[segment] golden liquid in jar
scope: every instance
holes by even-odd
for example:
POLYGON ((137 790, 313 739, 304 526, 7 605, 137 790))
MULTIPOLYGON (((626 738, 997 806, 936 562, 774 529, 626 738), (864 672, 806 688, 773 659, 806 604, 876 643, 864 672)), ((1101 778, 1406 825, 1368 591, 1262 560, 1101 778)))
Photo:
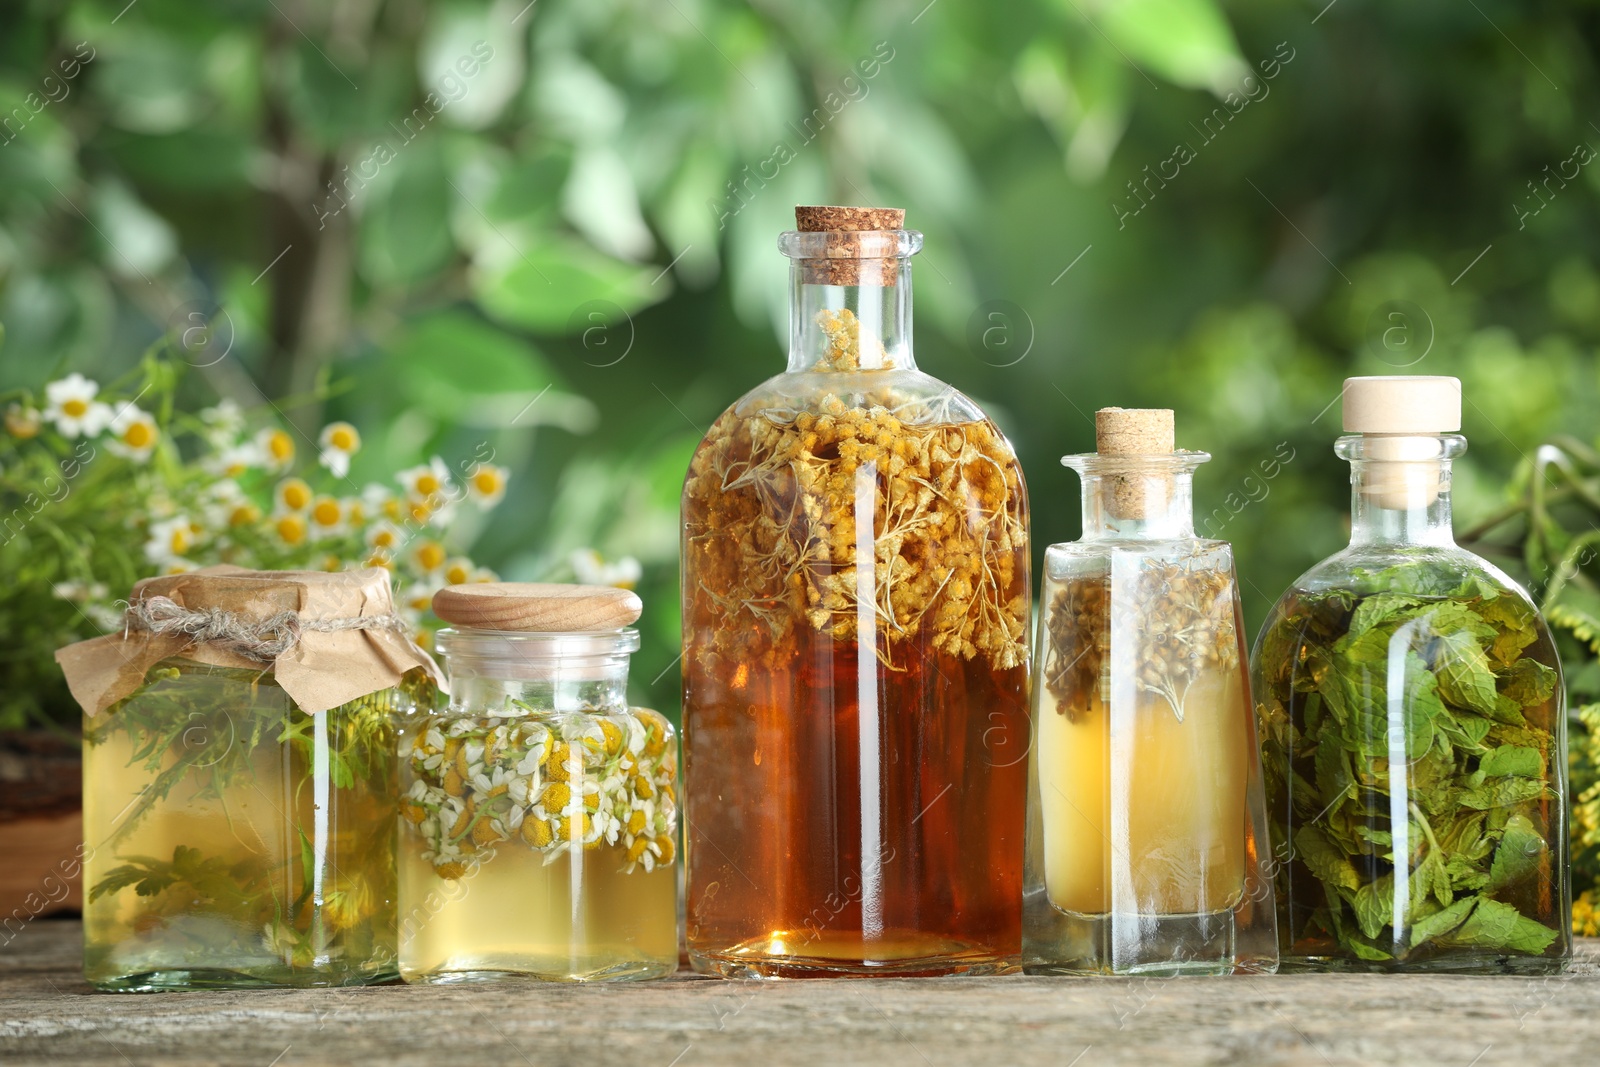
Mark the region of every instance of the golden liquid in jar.
POLYGON ((1241 673, 1237 671, 1203 673, 1188 688, 1181 722, 1165 699, 1145 692, 1123 702, 1116 693, 1108 706, 1096 692, 1069 714, 1050 696, 1044 697, 1037 735, 1046 887, 1050 901, 1061 910, 1085 916, 1132 914, 1192 915, 1219 912, 1236 906, 1242 894, 1246 856, 1245 797, 1250 736, 1241 673))

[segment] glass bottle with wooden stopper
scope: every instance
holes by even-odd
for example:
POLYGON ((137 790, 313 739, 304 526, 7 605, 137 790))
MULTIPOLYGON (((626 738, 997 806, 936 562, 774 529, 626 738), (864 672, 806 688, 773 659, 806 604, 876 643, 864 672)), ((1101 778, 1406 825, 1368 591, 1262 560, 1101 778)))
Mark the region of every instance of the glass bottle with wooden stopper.
POLYGON ((984 973, 1016 969, 1019 950, 1025 770, 1029 595, 1026 494, 1014 452, 994 424, 967 397, 916 369, 912 353, 910 258, 923 241, 898 210, 804 206, 778 244, 791 261, 789 370, 754 388, 717 420, 692 460, 683 491, 683 656, 688 827, 687 945, 696 969, 726 976, 984 973))
POLYGON ((1269 614, 1253 653, 1253 680, 1261 724, 1266 789, 1277 868, 1278 926, 1285 969, 1547 973, 1563 970, 1571 954, 1564 691, 1552 636, 1527 595, 1506 574, 1453 543, 1450 498, 1452 461, 1463 453, 1460 382, 1444 376, 1351 377, 1343 388, 1344 430, 1335 451, 1352 465, 1352 543, 1299 578, 1269 614))
POLYGON ((1083 482, 1083 537, 1046 549, 1037 659, 1024 916, 1024 966, 1031 973, 1198 974, 1272 971, 1277 963, 1270 880, 1260 869, 1265 827, 1253 715, 1243 670, 1239 600, 1230 545, 1194 536, 1191 497, 1192 473, 1208 454, 1175 450, 1172 411, 1108 408, 1096 413, 1097 452, 1062 459, 1083 482))
POLYGON ((400 738, 402 780, 399 931, 400 972, 408 982, 446 983, 517 977, 567 981, 643 979, 668 975, 677 967, 677 744, 673 727, 656 711, 627 705, 628 655, 637 649, 641 600, 630 591, 607 587, 513 583, 480 583, 445 587, 434 595, 433 610, 451 626, 435 636, 450 676, 449 706, 409 720, 400 738))

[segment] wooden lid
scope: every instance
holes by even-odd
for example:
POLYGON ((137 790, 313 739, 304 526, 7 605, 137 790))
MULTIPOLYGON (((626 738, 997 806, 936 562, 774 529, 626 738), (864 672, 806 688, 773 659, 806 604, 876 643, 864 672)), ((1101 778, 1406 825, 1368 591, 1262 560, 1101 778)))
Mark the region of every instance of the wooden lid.
POLYGON ((1367 376, 1346 378, 1343 389, 1343 427, 1346 432, 1389 434, 1433 434, 1458 432, 1461 427, 1461 384, 1458 378, 1443 376, 1367 376))
POLYGON ((626 627, 638 619, 642 611, 642 600, 633 591, 614 587, 571 584, 497 582, 450 585, 435 592, 432 603, 434 613, 447 622, 464 628, 529 632, 609 631, 626 627))

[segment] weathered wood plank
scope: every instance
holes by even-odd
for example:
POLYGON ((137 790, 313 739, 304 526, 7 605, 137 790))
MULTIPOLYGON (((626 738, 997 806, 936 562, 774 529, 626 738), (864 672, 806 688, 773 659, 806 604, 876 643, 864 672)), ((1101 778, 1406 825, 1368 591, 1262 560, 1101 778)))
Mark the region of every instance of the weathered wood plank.
POLYGON ((1158 980, 1026 978, 728 983, 690 977, 626 986, 497 985, 112 996, 92 993, 78 973, 79 923, 41 919, 0 950, 0 1060, 8 1064, 238 1064, 254 1067, 355 1063, 589 1067, 690 1067, 695 1064, 814 1064, 825 1055, 825 1067, 890 1063, 911 1067, 998 1067, 1015 1063, 1084 1067, 1184 1064, 1308 1065, 1411 1064, 1480 1067, 1594 1063, 1600 1043, 1600 943, 1587 942, 1572 973, 1558 978, 1327 976, 1158 980))

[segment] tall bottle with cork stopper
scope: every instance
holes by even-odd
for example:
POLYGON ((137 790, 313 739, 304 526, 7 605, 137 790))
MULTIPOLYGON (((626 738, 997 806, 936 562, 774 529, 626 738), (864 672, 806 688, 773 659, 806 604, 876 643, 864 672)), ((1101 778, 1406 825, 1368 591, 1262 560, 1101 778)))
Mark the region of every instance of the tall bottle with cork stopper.
POLYGON ((691 960, 703 972, 729 976, 991 973, 1016 969, 1019 957, 1027 722, 1029 583, 1027 495, 1013 450, 993 423, 968 398, 917 369, 912 355, 910 258, 923 242, 898 210, 804 206, 778 244, 791 261, 791 324, 787 370, 750 391, 715 422, 693 459, 683 490, 683 656, 687 826, 687 942, 691 960))
POLYGON ((433 610, 450 625, 435 637, 450 674, 449 706, 408 718, 399 745, 403 793, 399 857, 399 971, 407 982, 451 983, 507 978, 592 982, 660 977, 677 969, 677 743, 674 729, 660 713, 627 704, 628 657, 637 647, 641 600, 630 591, 607 587, 518 583, 450 585, 434 593, 433 610))
POLYGON ((1046 549, 1035 685, 1024 924, 1024 964, 1029 973, 1202 974, 1271 972, 1278 960, 1270 877, 1262 871, 1266 829, 1254 719, 1244 672, 1239 599, 1230 545, 1194 536, 1191 488, 1193 472, 1209 455, 1175 448, 1173 411, 1108 408, 1096 413, 1097 453, 1062 458, 1082 478, 1083 532, 1081 540, 1046 549))
POLYGON ((1454 545, 1451 524, 1451 463, 1463 453, 1460 382, 1452 377, 1351 377, 1343 387, 1344 430, 1335 451, 1352 464, 1352 543, 1299 578, 1274 607, 1255 647, 1253 672, 1260 719, 1285 969, 1552 973, 1570 959, 1565 712, 1559 663, 1548 629, 1524 591, 1494 566, 1454 545))

